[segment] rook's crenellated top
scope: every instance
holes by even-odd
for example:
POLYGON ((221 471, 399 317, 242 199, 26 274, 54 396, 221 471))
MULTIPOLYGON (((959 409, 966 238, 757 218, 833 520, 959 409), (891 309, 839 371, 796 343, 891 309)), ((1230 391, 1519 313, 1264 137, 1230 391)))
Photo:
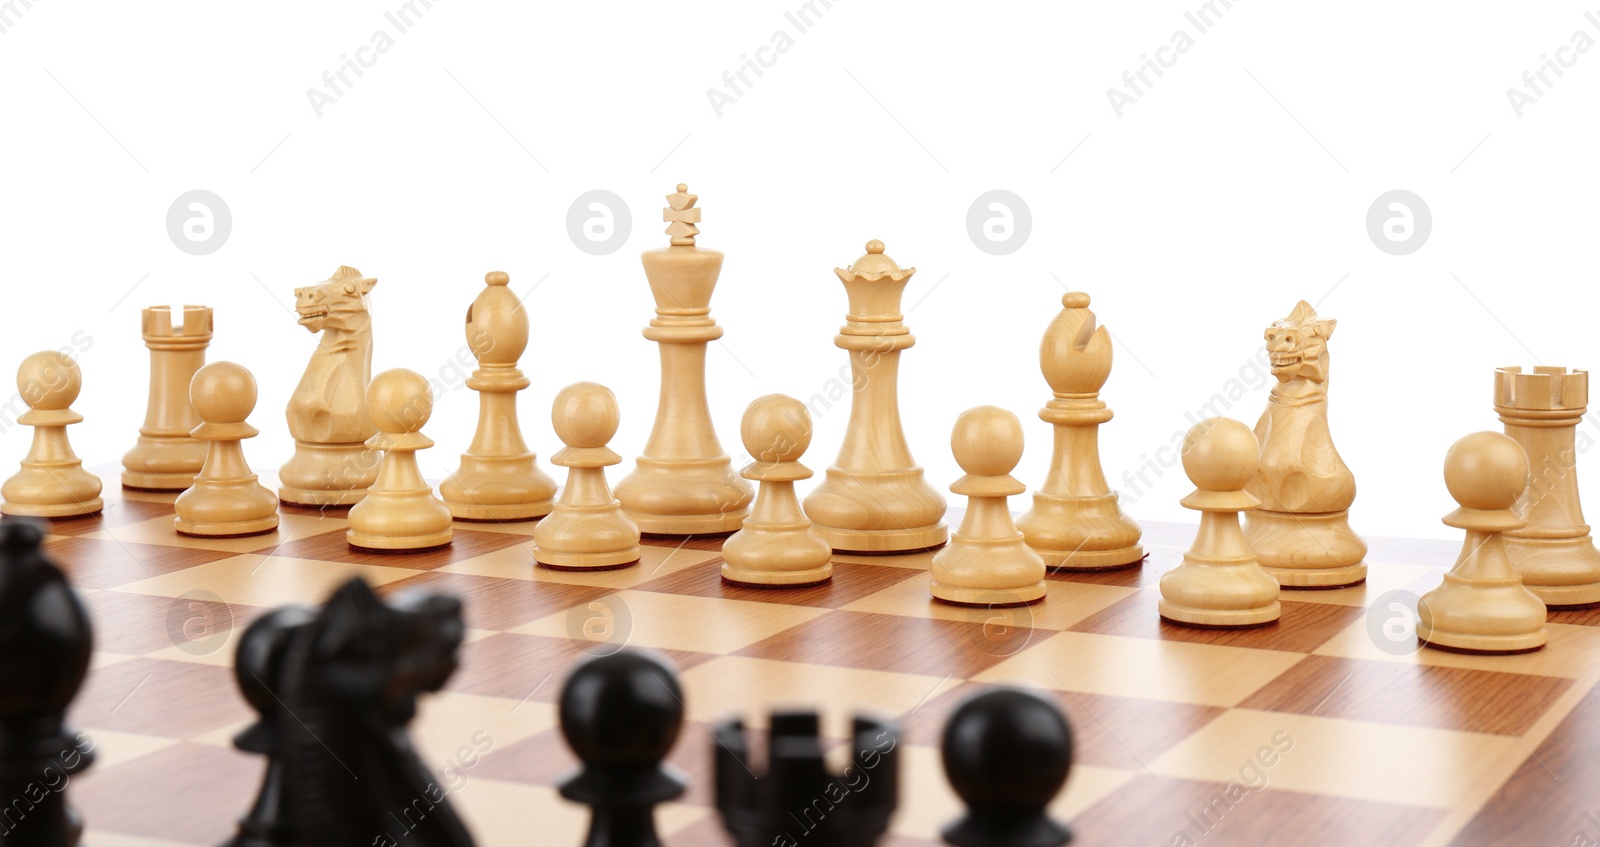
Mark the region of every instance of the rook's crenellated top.
POLYGON ((818 716, 815 712, 781 712, 771 715, 767 771, 758 777, 746 763, 751 761, 742 722, 733 718, 716 726, 715 777, 717 810, 739 847, 765 847, 785 836, 793 841, 813 834, 815 843, 838 847, 870 847, 886 830, 897 803, 899 775, 896 730, 892 724, 857 716, 853 722, 851 760, 843 774, 832 774, 825 761, 818 716))
POLYGON ((1587 406, 1588 371, 1555 366, 1537 366, 1530 372, 1514 366, 1497 369, 1495 373, 1495 404, 1497 409, 1531 411, 1564 411, 1582 415, 1587 406))

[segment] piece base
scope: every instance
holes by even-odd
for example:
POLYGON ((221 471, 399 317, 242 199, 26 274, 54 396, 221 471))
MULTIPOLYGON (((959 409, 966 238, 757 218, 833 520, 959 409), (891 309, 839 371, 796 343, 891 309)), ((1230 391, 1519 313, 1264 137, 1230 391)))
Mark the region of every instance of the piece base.
POLYGON ((642 549, 638 544, 622 550, 576 553, 555 553, 535 548, 534 557, 537 565, 555 570, 605 570, 626 568, 635 564, 641 559, 642 549))
POLYGON ((747 509, 734 512, 699 515, 661 515, 640 513, 623 509, 626 516, 636 524, 641 532, 655 535, 675 537, 731 533, 740 529, 747 514, 747 509))
POLYGON ((1458 653, 1492 655, 1527 653, 1542 649, 1548 641, 1548 631, 1542 628, 1536 632, 1512 635, 1479 635, 1434 631, 1419 623, 1416 632, 1419 643, 1423 646, 1458 653))
POLYGON ((721 568, 721 575, 725 581, 739 585, 760 588, 796 588, 827 583, 832 579, 833 568, 831 564, 818 568, 796 571, 763 571, 734 567, 724 562, 721 568))
POLYGON ((1523 585, 1546 604, 1547 608, 1560 609, 1573 609, 1589 607, 1600 604, 1600 583, 1591 583, 1571 585, 1550 585, 1530 584, 1525 574, 1523 585))
POLYGON ((22 517, 34 517, 55 518, 80 517, 98 514, 103 511, 103 500, 99 497, 92 500, 79 503, 39 506, 29 506, 7 502, 0 504, 0 514, 22 517))
POLYGON ((152 473, 124 471, 121 476, 121 486, 125 489, 158 492, 183 491, 192 486, 197 473, 152 473))
POLYGON ((947 543, 949 535, 946 523, 941 521, 931 526, 906 529, 872 530, 842 529, 822 526, 813 522, 812 528, 822 535, 835 552, 873 553, 906 553, 935 549, 947 543))
POLYGON ((352 506, 364 499, 368 489, 314 490, 282 486, 278 490, 279 501, 286 504, 313 507, 336 506, 352 506))
POLYGON ((358 549, 379 552, 424 552, 449 545, 453 539, 453 530, 428 535, 401 537, 386 537, 370 536, 347 529, 346 538, 349 545, 358 549))
POLYGON ((1263 570, 1278 581, 1283 589, 1302 590, 1334 589, 1355 586, 1366 581, 1368 568, 1364 563, 1354 565, 1328 568, 1287 568, 1262 565, 1263 570))
POLYGON ((1042 581, 1036 585, 1013 589, 977 588, 946 585, 929 579, 930 593, 935 600, 952 605, 993 608, 1000 608, 1030 605, 1040 602, 1045 598, 1047 589, 1042 581))
POLYGON ((191 522, 178 517, 173 520, 177 534, 188 536, 214 538, 245 537, 270 533, 279 527, 279 516, 275 514, 270 516, 251 521, 225 522, 219 523, 191 522))
POLYGON ((525 504, 488 505, 460 503, 445 501, 454 519, 465 521, 492 522, 533 520, 548 515, 553 508, 553 500, 549 499, 538 502, 525 504))
POLYGON ((1141 566, 1146 556, 1141 544, 1108 550, 1088 550, 1066 551, 1031 548, 1042 557, 1048 569, 1067 572, 1101 572, 1128 569, 1141 566))
POLYGON ((1170 602, 1163 598, 1158 605, 1160 617, 1172 623, 1199 628, 1233 629, 1259 627, 1275 623, 1281 618, 1281 604, 1276 600, 1269 605, 1252 609, 1232 610, 1203 609, 1181 606, 1170 602))

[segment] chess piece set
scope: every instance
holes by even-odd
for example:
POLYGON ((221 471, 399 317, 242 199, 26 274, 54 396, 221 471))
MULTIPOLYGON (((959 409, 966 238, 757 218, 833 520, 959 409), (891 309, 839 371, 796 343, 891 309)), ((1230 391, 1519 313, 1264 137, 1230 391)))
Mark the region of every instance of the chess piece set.
MULTIPOLYGON (((268 611, 246 627, 236 650, 234 673, 238 688, 258 717, 234 736, 234 747, 265 759, 260 786, 225 847, 358 844, 472 847, 473 836, 408 736, 421 697, 442 689, 453 674, 466 632, 459 599, 418 589, 386 602, 359 576, 338 587, 322 606, 288 605, 268 611)), ((75 847, 85 826, 68 801, 66 779, 94 763, 93 742, 66 724, 66 712, 88 672, 94 638, 86 606, 42 547, 46 526, 27 519, 0 523, 0 600, 0 679, 0 787, 17 800, 7 817, 8 844, 75 847)), ((818 714, 784 711, 770 717, 765 765, 755 765, 740 719, 717 724, 712 752, 717 812, 740 847, 809 841, 841 847, 868 847, 884 835, 899 801, 898 729, 893 723, 862 716, 854 720, 849 764, 838 774, 826 764, 818 714)), ((685 723, 685 696, 671 661, 651 651, 625 650, 586 659, 569 673, 558 700, 559 729, 581 765, 557 784, 561 796, 592 809, 587 847, 659 847, 653 808, 684 793, 685 777, 664 763, 685 723)), ((952 714, 944 728, 942 750, 946 776, 969 810, 943 831, 950 845, 1041 847, 1066 844, 1072 833, 1046 811, 1067 780, 1073 753, 1072 732, 1058 706, 1040 694, 999 686, 970 696, 952 714)))
MULTIPOLYGON (((148 416, 124 462, 124 487, 177 491, 175 532, 203 536, 250 535, 276 529, 279 503, 349 510, 348 543, 355 548, 398 553, 448 545, 454 521, 535 521, 533 560, 545 568, 625 568, 639 559, 641 535, 726 535, 722 576, 731 583, 775 589, 818 584, 833 579, 832 552, 901 553, 933 549, 928 586, 936 601, 977 606, 1025 605, 1046 599, 1046 573, 1138 568, 1145 557, 1138 524, 1123 513, 1102 472, 1097 437, 1114 415, 1099 396, 1112 371, 1111 339, 1082 292, 1067 293, 1041 339, 1039 367, 1053 394, 1038 414, 1054 432, 1050 466, 1027 511, 1013 519, 1008 501, 1027 487, 1012 475, 1022 455, 1024 427, 1012 412, 984 405, 960 415, 950 445, 964 475, 949 487, 968 507, 953 534, 945 523, 946 502, 911 455, 896 396, 901 355, 916 343, 899 310, 915 269, 900 267, 875 239, 849 268, 835 269, 849 306, 834 343, 848 354, 856 388, 838 457, 802 502, 793 485, 813 474, 801 461, 811 441, 811 420, 802 402, 783 395, 761 396, 746 409, 740 435, 754 461, 737 472, 719 442, 709 412, 705 368, 706 346, 724 333, 709 311, 724 255, 699 245, 699 199, 680 184, 663 209, 669 244, 642 254, 656 312, 643 334, 658 345, 662 376, 655 422, 632 471, 611 488, 604 469, 623 460, 609 445, 621 416, 613 392, 592 382, 567 386, 554 399, 551 422, 565 446, 550 458, 568 474, 560 491, 522 439, 515 397, 531 383, 517 365, 529 342, 528 318, 503 272, 491 272, 467 313, 465 331, 479 366, 467 382, 481 400, 476 433, 455 471, 435 491, 417 469, 434 398, 424 377, 402 368, 371 376, 373 332, 368 302, 377 280, 343 266, 324 282, 295 290, 298 322, 321 337, 285 413, 296 446, 274 494, 259 483, 242 454, 257 393, 253 376, 239 364, 204 362, 213 327, 209 308, 185 306, 180 326, 165 307, 143 311, 143 337, 152 361, 148 416)), ((1161 577, 1160 615, 1174 625, 1253 628, 1278 621, 1280 590, 1344 589, 1366 580, 1366 545, 1348 524, 1356 482, 1333 445, 1328 418, 1329 343, 1336 325, 1303 301, 1263 333, 1276 383, 1254 431, 1226 418, 1201 421, 1184 438, 1183 467, 1197 488, 1181 502, 1201 513, 1201 529, 1181 565, 1161 577)), ((1432 647, 1483 652, 1534 650, 1545 642, 1539 608, 1600 604, 1600 557, 1583 522, 1572 460, 1574 429, 1587 407, 1587 372, 1542 367, 1498 371, 1495 405, 1507 432, 1500 441, 1466 438, 1450 453, 1445 476, 1462 507, 1445 520, 1470 541, 1449 579, 1421 602, 1419 637, 1432 647), (1514 476, 1517 450, 1533 473, 1501 487, 1493 474, 1514 476)), ((17 378, 36 437, 20 471, 3 485, 5 514, 60 518, 99 511, 101 482, 83 468, 66 439, 83 376, 69 356, 48 351, 24 359, 17 378)))

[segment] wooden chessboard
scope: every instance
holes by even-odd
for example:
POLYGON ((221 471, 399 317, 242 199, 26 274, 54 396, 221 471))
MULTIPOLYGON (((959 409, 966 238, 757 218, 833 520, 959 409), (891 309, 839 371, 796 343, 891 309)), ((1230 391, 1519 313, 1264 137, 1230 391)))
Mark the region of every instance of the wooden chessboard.
POLYGON ((692 778, 689 794, 658 812, 662 832, 673 845, 726 844, 710 804, 710 722, 736 712, 758 726, 774 705, 812 704, 824 710, 829 734, 840 737, 853 708, 895 716, 903 725, 904 782, 890 845, 935 845, 939 826, 958 811, 938 763, 938 732, 954 702, 986 683, 1008 681, 1046 690, 1067 712, 1078 736, 1077 766, 1058 806, 1085 844, 1569 844, 1600 835, 1600 611, 1555 614, 1548 648, 1529 656, 1487 657, 1400 648, 1369 634, 1367 606, 1386 591, 1430 589, 1456 554, 1456 544, 1375 539, 1368 585, 1345 590, 1285 593, 1281 623, 1256 631, 1195 631, 1161 623, 1156 612, 1157 578, 1176 564, 1194 529, 1175 524, 1145 526, 1149 559, 1139 571, 1052 577, 1044 604, 1020 610, 969 610, 930 603, 925 580, 929 556, 837 556, 836 578, 826 587, 760 592, 721 583, 717 539, 649 540, 642 563, 626 570, 580 573, 535 568, 531 555, 532 524, 458 524, 453 547, 412 556, 359 553, 346 547, 343 515, 288 508, 276 535, 217 540, 178 537, 172 530, 172 495, 112 491, 102 517, 54 522, 47 546, 94 612, 98 652, 71 719, 94 739, 99 761, 71 787, 93 847, 159 847, 218 844, 254 798, 262 763, 231 748, 230 737, 251 718, 230 674, 237 632, 269 606, 321 601, 345 578, 358 573, 387 593, 417 587, 464 597, 470 639, 447 691, 426 700, 412 734, 436 774, 454 766, 451 795, 481 845, 580 844, 586 816, 550 788, 574 762, 560 738, 554 704, 567 670, 586 653, 626 645, 656 648, 679 664, 690 715, 672 761, 692 778))

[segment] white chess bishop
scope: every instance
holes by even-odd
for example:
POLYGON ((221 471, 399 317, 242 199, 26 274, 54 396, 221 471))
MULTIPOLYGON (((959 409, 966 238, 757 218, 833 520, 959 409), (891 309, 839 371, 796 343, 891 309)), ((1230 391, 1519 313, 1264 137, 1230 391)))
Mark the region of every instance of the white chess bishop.
POLYGON ((538 468, 535 454, 526 446, 517 414, 517 393, 531 384, 517 365, 529 342, 529 319, 521 301, 509 288, 509 274, 497 271, 485 275, 486 286, 467 311, 466 338, 480 365, 465 384, 481 397, 477 431, 457 470, 440 487, 441 496, 456 519, 484 521, 525 520, 548 515, 557 489, 554 480, 538 468))
POLYGON ((1120 510, 1117 496, 1107 486, 1099 455, 1099 427, 1112 419, 1113 413, 1098 396, 1112 370, 1112 341, 1105 326, 1098 326, 1087 293, 1069 292, 1061 298, 1063 308, 1047 329, 1040 346, 1040 367, 1054 394, 1038 415, 1053 426, 1054 441, 1051 463, 1044 483, 1033 496, 1033 507, 1016 520, 1031 546, 1050 568, 1089 571, 1110 570, 1138 566, 1144 558, 1139 525, 1120 510))

